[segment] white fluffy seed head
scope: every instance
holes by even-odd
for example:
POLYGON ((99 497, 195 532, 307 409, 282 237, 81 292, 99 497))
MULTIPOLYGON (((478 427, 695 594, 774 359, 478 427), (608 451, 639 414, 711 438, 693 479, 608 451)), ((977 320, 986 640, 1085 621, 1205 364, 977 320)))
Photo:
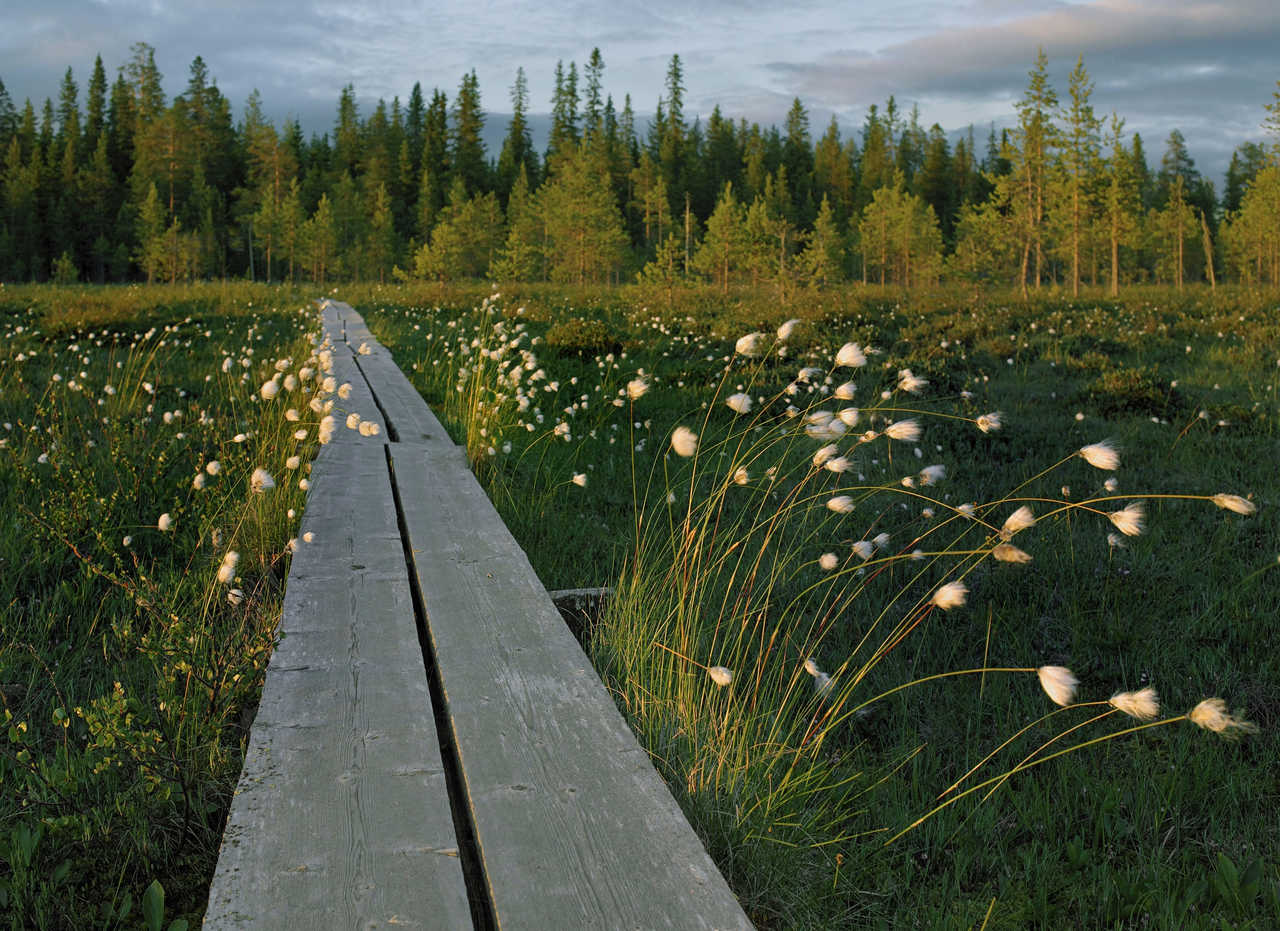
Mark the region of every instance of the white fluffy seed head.
POLYGON ((1129 692, 1118 692, 1109 699, 1109 704, 1124 713, 1139 720, 1146 721, 1154 719, 1159 713, 1158 695, 1153 687, 1146 687, 1137 691, 1129 692))
POLYGON ((722 666, 712 666, 707 669, 708 674, 716 685, 723 688, 731 683, 733 676, 733 672, 729 668, 722 666))
POLYGON ((1038 668, 1037 672, 1041 686, 1048 696, 1057 704, 1065 707, 1072 703, 1078 682, 1069 669, 1059 666, 1043 666, 1038 668))
POLYGON ((1107 517, 1125 536, 1136 536, 1142 533, 1144 528, 1145 510, 1143 502, 1135 500, 1119 511, 1110 512, 1107 517))
POLYGON ((746 414, 752 409, 753 403, 752 398, 748 395, 744 393, 735 393, 727 398, 725 402, 728 407, 736 413, 741 414, 746 414))
POLYGON ((275 487, 275 481, 268 471, 260 467, 255 469, 250 478, 250 487, 252 492, 261 494, 267 492, 275 487))
POLYGON ((942 610, 947 611, 965 604, 969 590, 963 581, 955 580, 946 583, 937 589, 931 598, 931 602, 942 610))
POLYGON ((1244 734, 1256 732, 1258 728, 1252 723, 1229 714, 1225 701, 1220 698, 1209 698, 1199 703, 1188 715, 1192 723, 1231 739, 1238 738, 1244 734))
POLYGON ((1232 494, 1219 493, 1212 496, 1211 500, 1218 507, 1243 515, 1248 515, 1256 512, 1256 505, 1248 499, 1232 494))
POLYGON ((735 352, 746 357, 756 357, 762 353, 766 338, 765 334, 760 332, 753 332, 740 337, 735 344, 735 352))
POLYGON ((1103 470, 1115 470, 1119 465, 1119 452, 1109 440, 1104 440, 1100 442, 1082 447, 1078 452, 1090 465, 1103 470))
POLYGON ((987 433, 999 430, 1002 426, 1003 413, 997 411, 978 416, 976 424, 983 433, 987 433))
POLYGON ((673 450, 682 457, 690 457, 697 451, 698 438, 697 434, 686 426, 681 425, 676 427, 672 434, 671 443, 673 450))
POLYGON ((857 367, 865 366, 867 360, 865 354, 857 343, 850 342, 843 345, 836 355, 835 362, 836 366, 857 367))

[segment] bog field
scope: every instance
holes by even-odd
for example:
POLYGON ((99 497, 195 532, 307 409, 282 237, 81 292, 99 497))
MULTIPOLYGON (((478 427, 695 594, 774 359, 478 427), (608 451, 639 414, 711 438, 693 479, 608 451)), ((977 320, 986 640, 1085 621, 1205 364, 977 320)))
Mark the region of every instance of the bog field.
MULTIPOLYGON (((751 918, 762 928, 905 927, 1280 927, 1280 741, 1280 517, 1280 294, 1241 289, 1133 290, 1120 299, 857 286, 774 295, 746 290, 375 285, 338 288, 446 424, 548 589, 608 587, 610 595, 574 632, 751 918)), ((0 287, 0 702, 0 926, 180 928, 199 921, 277 619, 314 453, 347 414, 344 392, 326 376, 313 293, 285 287, 209 284, 184 287, 0 287)))

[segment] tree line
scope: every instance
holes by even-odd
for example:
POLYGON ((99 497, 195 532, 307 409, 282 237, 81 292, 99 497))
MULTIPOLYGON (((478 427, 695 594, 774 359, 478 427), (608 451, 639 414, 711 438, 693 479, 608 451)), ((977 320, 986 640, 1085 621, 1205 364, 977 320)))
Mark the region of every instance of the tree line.
POLYGON ((1280 285, 1280 82, 1262 123, 1270 142, 1245 142, 1233 152, 1222 197, 1198 171, 1179 130, 1170 131, 1157 167, 1151 167, 1140 134, 1126 134, 1122 117, 1095 113, 1092 84, 1081 58, 1059 97, 1040 51, 1011 125, 977 143, 972 127, 953 144, 937 122, 925 129, 917 109, 872 105, 857 133, 844 133, 834 117, 818 136, 798 98, 780 127, 729 119, 716 106, 706 120, 686 117, 682 62, 673 54, 652 119, 640 128, 628 93, 619 108, 605 88, 603 56, 556 66, 547 149, 538 153, 532 143, 528 81, 518 67, 510 93, 511 119, 496 159, 482 138, 486 117, 475 72, 464 74, 453 97, 415 84, 406 102, 381 100, 363 116, 351 84, 341 90, 333 132, 306 138, 296 120, 274 125, 255 90, 238 120, 199 56, 191 64, 186 89, 169 101, 151 47, 139 42, 110 82, 100 56, 94 61, 83 105, 72 68, 38 114, 29 99, 19 111, 0 82, 0 280, 120 281, 245 276, 260 280, 386 280, 392 278, 679 282, 699 278, 727 290, 732 284, 821 285, 849 280, 922 287, 946 278, 1030 288, 1106 286, 1114 293, 1127 283, 1235 280, 1280 285))

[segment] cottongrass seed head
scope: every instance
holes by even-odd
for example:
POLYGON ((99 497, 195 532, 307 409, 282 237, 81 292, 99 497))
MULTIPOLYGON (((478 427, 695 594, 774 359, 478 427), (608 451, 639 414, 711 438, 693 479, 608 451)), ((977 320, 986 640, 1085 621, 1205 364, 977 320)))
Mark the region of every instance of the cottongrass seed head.
POLYGON ((998 561, 1021 564, 1029 563, 1032 559, 1031 555, 1017 547, 1009 543, 1002 543, 994 547, 991 554, 998 561))
POLYGON ((939 587, 930 599, 931 603, 943 610, 948 611, 965 604, 969 590, 965 583, 959 580, 954 580, 939 587))
POLYGON ((852 511, 855 505, 852 497, 845 495, 839 495, 833 497, 827 501, 826 506, 828 509, 836 513, 848 513, 852 511))
POLYGON ((834 358, 836 366, 855 367, 860 367, 865 365, 867 361, 865 354, 857 343, 850 342, 843 345, 834 358))
POLYGON ((1036 522, 1034 515, 1029 506, 1023 504, 1005 519, 1000 534, 1003 540, 1010 540, 1014 534, 1034 526, 1036 522))
POLYGON ((698 437, 696 433, 688 427, 682 425, 676 427, 672 434, 671 443, 673 450, 679 455, 686 458, 692 456, 697 451, 698 437))
POLYGON ((779 341, 785 341, 789 339, 800 322, 799 318, 793 318, 788 320, 778 327, 777 332, 777 337, 779 341))
POLYGON ((250 487, 252 492, 261 494, 274 488, 275 484, 274 479, 266 469, 260 467, 255 469, 250 478, 250 487))
POLYGON ((1211 500, 1218 507, 1243 515, 1248 515, 1256 512, 1256 504, 1242 497, 1231 494, 1220 493, 1212 496, 1211 500))
POLYGON ((1002 420, 1003 414, 998 411, 978 416, 976 420, 977 427, 984 433, 989 433, 998 430, 1002 427, 1002 420))
POLYGON ((649 390, 649 382, 644 377, 637 377, 628 382, 626 389, 628 398, 632 401, 638 400, 649 390))
POLYGON ((1119 452, 1110 440, 1104 440, 1097 443, 1084 446, 1078 450, 1078 454, 1084 458, 1090 465, 1103 470, 1116 470, 1119 465, 1119 452))
POLYGON ((1115 527, 1127 536, 1137 536, 1144 530, 1145 510, 1143 502, 1135 500, 1119 511, 1109 512, 1108 517, 1115 527))
POLYGON ((762 354, 766 338, 766 334, 759 332, 753 332, 740 337, 735 344, 735 352, 749 358, 758 356, 762 354))
POLYGON ((746 414, 752 409, 753 403, 751 397, 744 393, 735 393, 727 398, 725 402, 727 406, 737 414, 746 414))
POLYGON ((1036 669, 1041 686, 1050 699, 1058 705, 1065 707, 1073 703, 1075 691, 1079 683, 1075 676, 1067 668, 1059 666, 1043 666, 1036 669))
POLYGON ((1148 686, 1137 691, 1116 693, 1108 700, 1111 706, 1136 719, 1143 721, 1153 720, 1159 713, 1159 707, 1158 696, 1154 688, 1148 686))
POLYGON ((921 437, 921 428, 917 420, 909 419, 889 424, 884 429, 883 434, 893 440, 905 442, 915 442, 921 437))
POLYGON ((1255 733, 1258 729, 1256 725, 1230 714, 1224 700, 1220 698, 1210 698, 1202 701, 1187 715, 1195 725, 1219 734, 1229 739, 1235 739, 1249 733, 1255 733))
POLYGON ((709 676, 716 685, 722 688, 728 686, 731 682, 733 678, 733 671, 726 667, 717 665, 717 666, 708 667, 707 671, 709 676))

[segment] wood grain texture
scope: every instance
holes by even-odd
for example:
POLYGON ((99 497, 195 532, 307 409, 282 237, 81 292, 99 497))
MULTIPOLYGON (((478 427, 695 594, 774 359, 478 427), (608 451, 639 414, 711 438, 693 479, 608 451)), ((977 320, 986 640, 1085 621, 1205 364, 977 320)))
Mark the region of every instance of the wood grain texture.
POLYGON ((752 926, 626 723, 474 476, 453 456, 442 456, 430 447, 392 444, 391 453, 429 628, 486 876, 499 925, 504 928, 748 928, 752 926))
POLYGON ((469 927, 471 922, 388 474, 383 442, 352 434, 321 448, 301 529, 316 535, 294 555, 286 588, 281 640, 271 659, 244 766, 228 820, 205 919, 205 928, 249 927, 303 929, 396 926, 436 928, 469 927))

